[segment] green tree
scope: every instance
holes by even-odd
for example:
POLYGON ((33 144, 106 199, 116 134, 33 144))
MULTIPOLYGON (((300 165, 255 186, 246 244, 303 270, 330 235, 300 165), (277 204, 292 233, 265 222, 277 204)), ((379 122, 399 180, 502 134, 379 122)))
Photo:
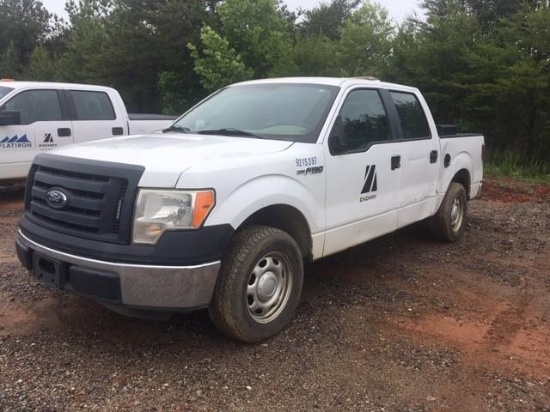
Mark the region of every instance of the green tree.
POLYGON ((392 48, 393 27, 388 17, 387 11, 379 5, 365 2, 362 7, 354 11, 344 24, 339 45, 338 62, 344 73, 348 76, 379 76, 385 73, 392 48))
POLYGON ((196 0, 183 2, 176 0, 169 0, 162 6, 157 20, 159 46, 163 51, 161 60, 163 65, 158 75, 158 84, 163 110, 167 113, 181 113, 204 96, 205 92, 200 82, 200 77, 194 70, 194 60, 188 47, 188 43, 195 44, 200 43, 201 28, 205 25, 215 28, 220 26, 219 19, 216 13, 218 1, 200 1, 196 0))
POLYGON ((230 83, 238 81, 250 79, 253 75, 253 70, 246 67, 240 55, 230 46, 228 41, 220 36, 209 26, 205 26, 201 31, 201 41, 203 48, 202 55, 194 45, 190 44, 189 46, 192 55, 195 61, 195 70, 200 75, 202 84, 208 92, 212 92, 230 83))
POLYGON ((21 63, 14 45, 11 43, 7 48, 0 56, 0 77, 11 78, 18 78, 21 70, 21 63))
POLYGON ((24 74, 25 79, 39 81, 59 81, 64 80, 62 77, 63 71, 58 59, 54 56, 50 56, 48 52, 44 46, 38 45, 33 51, 30 57, 29 65, 24 74))
POLYGON ((67 81, 89 83, 106 84, 105 65, 102 58, 110 41, 106 31, 108 8, 99 0, 82 0, 78 5, 72 0, 66 6, 69 16, 70 27, 65 34, 65 51, 62 57, 62 70, 61 77, 67 81))
POLYGON ((13 48, 21 65, 26 66, 35 47, 44 42, 51 30, 50 23, 51 14, 45 9, 40 1, 30 0, 0 0, 0 55, 6 53, 9 48, 13 48))
POLYGON ((283 9, 278 9, 279 3, 275 0, 226 0, 218 9, 221 25, 219 32, 214 31, 212 27, 201 30, 201 44, 191 43, 189 47, 195 59, 195 70, 206 78, 201 78, 202 83, 210 88, 216 85, 227 85, 235 78, 259 78, 284 75, 293 73, 292 44, 288 16, 283 9), (236 73, 229 72, 231 67, 235 69, 236 73))
POLYGON ((345 74, 338 61, 338 42, 330 39, 324 36, 306 36, 300 33, 297 38, 293 53, 294 57, 295 71, 293 74, 299 76, 344 76, 345 74))
POLYGON ((457 79, 457 75, 465 73, 472 69, 468 61, 469 50, 481 39, 481 30, 476 18, 462 9, 450 7, 444 16, 430 14, 426 23, 410 20, 401 27, 393 45, 393 53, 386 73, 389 80, 417 86, 423 91, 430 105, 436 120, 441 123, 465 123, 462 104, 467 92, 462 81, 457 79))
POLYGON ((336 41, 340 40, 345 21, 349 18, 354 10, 361 4, 362 0, 332 0, 329 4, 323 3, 311 10, 306 11, 302 11, 304 18, 299 28, 302 34, 306 37, 326 37, 332 41, 336 41))
POLYGON ((550 80, 550 38, 545 34, 550 26, 550 10, 546 9, 535 11, 525 10, 502 22, 493 39, 476 45, 471 51, 470 60, 473 70, 470 76, 462 75, 462 81, 470 85, 465 100, 468 118, 474 123, 483 128, 492 147, 512 150, 531 158, 546 159, 550 151, 550 80))
POLYGON ((280 14, 277 0, 226 0, 219 8, 219 12, 223 33, 231 46, 241 55, 246 67, 253 69, 255 78, 283 75, 290 71, 292 59, 290 55, 292 48, 291 38, 288 29, 288 21, 280 14))

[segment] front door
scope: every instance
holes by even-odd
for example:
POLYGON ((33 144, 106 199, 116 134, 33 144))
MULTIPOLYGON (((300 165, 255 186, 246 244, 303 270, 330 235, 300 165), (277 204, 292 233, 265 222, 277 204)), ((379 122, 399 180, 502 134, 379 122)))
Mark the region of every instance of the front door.
POLYGON ((72 123, 67 112, 61 102, 60 96, 57 90, 35 89, 37 90, 26 90, 14 96, 2 106, 0 110, 18 111, 20 116, 20 124, 4 126, 0 126, 0 143, 1 163, 6 165, 6 176, 21 176, 27 173, 33 159, 38 153, 73 143, 72 123))
POLYGON ((345 97, 325 148, 326 166, 327 170, 326 211, 327 230, 324 251, 324 255, 328 255, 392 231, 396 229, 399 204, 399 191, 402 177, 400 145, 391 140, 392 136, 388 118, 380 93, 377 89, 352 89, 345 97))

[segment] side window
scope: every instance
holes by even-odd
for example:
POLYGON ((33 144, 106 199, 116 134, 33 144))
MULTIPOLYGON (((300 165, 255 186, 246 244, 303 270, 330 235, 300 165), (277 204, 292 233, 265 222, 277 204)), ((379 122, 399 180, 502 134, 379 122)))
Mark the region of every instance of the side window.
POLYGON ((376 90, 355 90, 348 95, 341 109, 332 131, 331 135, 331 139, 335 139, 331 145, 331 152, 341 153, 359 151, 367 149, 370 143, 389 140, 389 131, 386 113, 379 94, 376 90))
POLYGON ((62 120, 62 114, 57 91, 53 90, 31 90, 21 92, 9 100, 5 105, 5 110, 14 110, 19 111, 22 125, 27 125, 37 121, 55 121, 62 120))
POLYGON ((79 91, 73 90, 69 93, 72 95, 76 110, 76 120, 115 120, 116 116, 110 99, 106 92, 84 91, 79 91))
POLYGON ((414 94, 399 92, 390 92, 395 104, 400 118, 404 139, 423 139, 430 138, 430 132, 427 120, 424 112, 420 103, 414 94))

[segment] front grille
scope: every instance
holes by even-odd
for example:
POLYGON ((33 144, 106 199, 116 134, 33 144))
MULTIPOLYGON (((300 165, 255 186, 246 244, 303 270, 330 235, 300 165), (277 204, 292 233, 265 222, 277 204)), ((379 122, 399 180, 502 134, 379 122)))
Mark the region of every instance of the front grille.
POLYGON ((63 233, 115 243, 128 243, 131 229, 132 210, 137 189, 137 183, 143 171, 141 167, 114 164, 105 162, 93 162, 86 160, 57 158, 51 155, 40 155, 36 159, 29 175, 29 183, 27 187, 26 208, 28 218, 43 226, 63 233), (67 204, 60 208, 53 207, 47 200, 47 193, 52 190, 62 191, 67 197, 67 204))

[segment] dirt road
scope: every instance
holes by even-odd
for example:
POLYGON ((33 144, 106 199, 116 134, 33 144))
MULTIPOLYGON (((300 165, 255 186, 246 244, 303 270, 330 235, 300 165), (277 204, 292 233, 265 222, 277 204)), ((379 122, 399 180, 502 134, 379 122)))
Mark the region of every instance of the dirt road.
POLYGON ((21 192, 0 193, 0 410, 5 411, 343 411, 527 411, 550 412, 550 191, 548 187, 489 180, 482 199, 470 203, 470 217, 465 237, 456 245, 434 243, 423 234, 422 228, 409 228, 308 266, 303 298, 296 319, 288 330, 262 345, 246 346, 229 341, 215 331, 204 312, 180 315, 165 323, 124 318, 84 299, 49 290, 33 280, 17 263, 13 246, 17 223, 22 213, 21 192))

